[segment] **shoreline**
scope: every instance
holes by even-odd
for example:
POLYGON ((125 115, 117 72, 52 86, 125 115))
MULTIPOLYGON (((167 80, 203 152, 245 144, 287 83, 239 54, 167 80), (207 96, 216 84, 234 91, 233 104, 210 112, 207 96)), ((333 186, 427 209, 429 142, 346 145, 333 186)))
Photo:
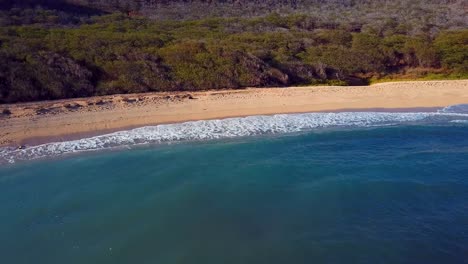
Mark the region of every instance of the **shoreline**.
MULTIPOLYGON (((122 131, 126 131, 142 127, 162 125, 180 123, 197 121, 199 120, 183 120, 178 122, 159 123, 153 124, 147 124, 143 126, 133 126, 111 129, 94 131, 73 133, 57 136, 49 136, 28 138, 21 142, 21 145, 32 146, 55 142, 63 142, 98 136, 122 131)), ((376 108, 344 109, 337 109, 329 111, 314 111, 302 112, 284 113, 264 114, 261 116, 269 116, 279 114, 291 114, 314 113, 325 113, 354 112, 391 112, 395 113, 402 112, 432 112, 443 109, 445 107, 417 107, 413 108, 376 108)), ((253 116, 255 115, 243 115, 241 116, 234 116, 217 118, 203 119, 200 120, 211 120, 232 118, 253 116)), ((9 147, 17 147, 17 145, 5 145, 9 147)))
POLYGON ((433 111, 450 105, 468 103, 468 80, 455 80, 453 81, 425 81, 381 83, 369 86, 322 86, 275 88, 251 88, 240 90, 226 90, 187 92, 167 92, 105 96, 99 97, 69 99, 53 101, 0 105, 0 109, 7 108, 13 113, 9 116, 0 117, 0 147, 7 146, 32 145, 90 137, 140 127, 200 120, 205 120, 235 117, 313 112, 358 112, 369 111, 378 112, 433 111))

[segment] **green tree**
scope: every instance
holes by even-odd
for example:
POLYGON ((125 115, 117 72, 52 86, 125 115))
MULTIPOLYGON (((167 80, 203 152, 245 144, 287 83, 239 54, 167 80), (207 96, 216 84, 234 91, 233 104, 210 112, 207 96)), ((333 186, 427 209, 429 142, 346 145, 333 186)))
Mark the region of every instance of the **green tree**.
POLYGON ((450 31, 441 33, 435 40, 435 46, 437 51, 441 58, 442 65, 447 68, 451 68, 464 73, 468 73, 468 30, 460 30, 458 31, 450 31))

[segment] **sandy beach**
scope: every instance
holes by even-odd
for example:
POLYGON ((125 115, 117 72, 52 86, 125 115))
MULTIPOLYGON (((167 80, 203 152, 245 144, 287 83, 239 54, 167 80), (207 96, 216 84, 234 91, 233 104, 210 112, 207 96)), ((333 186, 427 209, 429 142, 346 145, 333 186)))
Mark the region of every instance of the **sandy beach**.
POLYGON ((236 90, 192 92, 178 92, 120 95, 6 105, 0 105, 0 112, 7 108, 12 114, 0 114, 0 146, 14 146, 72 139, 143 126, 197 120, 269 114, 326 111, 380 109, 425 108, 443 107, 450 105, 468 103, 468 80, 457 80, 453 81, 430 81, 385 83, 368 86, 338 87, 317 87, 255 88, 236 90))

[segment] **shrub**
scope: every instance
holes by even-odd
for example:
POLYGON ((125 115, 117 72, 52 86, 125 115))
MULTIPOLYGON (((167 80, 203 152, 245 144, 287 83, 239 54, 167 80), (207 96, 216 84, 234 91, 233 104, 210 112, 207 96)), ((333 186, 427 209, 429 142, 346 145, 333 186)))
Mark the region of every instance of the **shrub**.
MULTIPOLYGON (((299 1, 283 1, 280 9, 272 9, 279 1, 269 0, 262 5, 259 1, 244 1, 233 10, 225 9, 233 1, 181 1, 180 5, 197 6, 198 9, 172 9, 171 14, 165 14, 170 1, 162 1, 159 9, 152 13, 146 3, 139 13, 121 1, 102 0, 93 7, 104 8, 109 4, 107 11, 120 10, 125 12, 90 17, 83 14, 78 15, 40 8, 0 10, 0 103, 6 103, 98 95, 155 91, 215 89, 230 88, 339 83, 364 83, 368 78, 400 75, 423 67, 425 76, 435 73, 450 76, 465 76, 468 71, 468 29, 443 31, 452 24, 441 25, 444 19, 419 18, 414 16, 403 18, 404 13, 423 15, 417 2, 409 6, 414 12, 398 12, 401 4, 387 5, 392 12, 382 12, 363 0, 357 0, 348 6, 339 1, 320 1, 320 12, 287 13, 288 5, 294 2, 298 11, 308 9, 299 1), (252 6, 278 11, 278 13, 249 11, 252 6), (184 18, 193 16, 194 20, 163 20, 174 15, 184 18), (240 17, 229 17, 238 10, 244 10, 240 17), (214 12, 222 17, 210 17, 214 12), (151 15, 152 19, 144 18, 145 14, 151 15), (327 11, 333 5, 335 12, 327 11), (428 20, 423 23, 416 23, 420 20, 428 20), (336 12, 347 15, 336 16, 336 12)), ((433 12, 450 12, 436 9, 436 0, 424 7, 433 12)), ((94 1, 73 1, 88 4, 94 1)), ((305 0, 311 3, 319 0, 305 0)), ((313 10, 315 5, 308 5, 313 10)))

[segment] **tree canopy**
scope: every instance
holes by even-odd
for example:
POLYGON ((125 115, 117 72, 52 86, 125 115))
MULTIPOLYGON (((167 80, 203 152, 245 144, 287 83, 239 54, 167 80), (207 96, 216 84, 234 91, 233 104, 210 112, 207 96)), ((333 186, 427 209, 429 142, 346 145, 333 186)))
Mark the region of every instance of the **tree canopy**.
MULTIPOLYGON (((17 7, 13 4, 0 12, 0 103, 6 103, 121 93, 159 91, 326 84, 341 85, 365 84, 374 79, 399 77, 408 78, 462 78, 468 75, 468 32, 466 22, 455 17, 439 21, 448 11, 444 9, 431 18, 418 17, 418 23, 397 16, 371 20, 366 16, 359 20, 352 11, 354 6, 372 8, 374 1, 311 1, 334 5, 350 12, 334 17, 327 10, 322 14, 287 13, 272 12, 258 16, 250 15, 217 17, 209 16, 196 19, 161 19, 142 13, 117 12, 105 7, 106 3, 129 3, 133 1, 87 1, 86 10, 69 8, 47 7, 47 0, 40 5, 17 7)), ((413 1, 410 7, 402 17, 418 14, 418 10, 436 7, 440 1, 427 1, 425 6, 413 1)), ((145 4, 160 5, 162 10, 167 6, 178 4, 183 5, 185 1, 138 1, 137 10, 142 10, 145 4)), ((285 9, 300 10, 308 1, 283 1, 285 9)), ((209 12, 233 4, 250 5, 256 1, 219 1, 219 6, 209 12)), ((379 1, 388 4, 388 9, 399 8, 404 1, 379 1)), ((217 1, 187 1, 187 4, 212 6, 217 1)), ((84 1, 67 1, 72 7, 84 1)), ((457 5, 457 1, 447 1, 447 5, 457 5)), ((271 1, 274 7, 281 1, 271 1)))

